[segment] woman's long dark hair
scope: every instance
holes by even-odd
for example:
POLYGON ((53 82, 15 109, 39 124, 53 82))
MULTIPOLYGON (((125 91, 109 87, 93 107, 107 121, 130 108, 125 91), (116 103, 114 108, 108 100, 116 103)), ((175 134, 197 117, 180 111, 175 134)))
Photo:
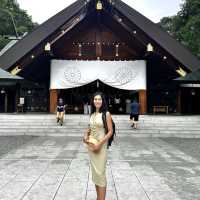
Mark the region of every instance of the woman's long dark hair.
POLYGON ((105 96, 102 92, 96 92, 92 95, 91 102, 91 114, 95 112, 96 110, 96 108, 94 104, 94 100, 95 96, 99 95, 100 97, 101 95, 102 101, 102 106, 101 106, 99 111, 100 113, 105 112, 105 114, 108 110, 105 96))

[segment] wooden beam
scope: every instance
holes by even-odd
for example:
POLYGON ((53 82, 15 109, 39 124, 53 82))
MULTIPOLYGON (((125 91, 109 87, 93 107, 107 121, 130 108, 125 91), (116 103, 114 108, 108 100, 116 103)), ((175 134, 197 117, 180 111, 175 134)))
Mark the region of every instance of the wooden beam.
POLYGON ((54 90, 50 90, 50 113, 55 113, 56 111, 56 107, 57 103, 58 93, 56 89, 52 89, 54 90))

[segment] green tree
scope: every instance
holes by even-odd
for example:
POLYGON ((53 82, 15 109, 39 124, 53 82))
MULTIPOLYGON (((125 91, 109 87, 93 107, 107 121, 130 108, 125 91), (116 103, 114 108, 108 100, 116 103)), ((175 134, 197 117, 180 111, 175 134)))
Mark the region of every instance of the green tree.
POLYGON ((37 24, 32 22, 32 20, 31 16, 29 16, 25 10, 20 9, 19 5, 16 0, 0 0, 0 49, 1 49, 10 41, 4 37, 7 36, 15 36, 15 30, 12 21, 11 14, 13 17, 16 25, 16 29, 18 33, 20 36, 24 34, 25 32, 29 32, 33 30, 37 25, 37 24))
POLYGON ((200 1, 198 0, 185 0, 183 4, 181 5, 181 9, 177 14, 177 15, 170 17, 164 17, 160 22, 161 27, 165 29, 168 33, 178 40, 184 45, 191 50, 194 54, 200 58, 200 1))

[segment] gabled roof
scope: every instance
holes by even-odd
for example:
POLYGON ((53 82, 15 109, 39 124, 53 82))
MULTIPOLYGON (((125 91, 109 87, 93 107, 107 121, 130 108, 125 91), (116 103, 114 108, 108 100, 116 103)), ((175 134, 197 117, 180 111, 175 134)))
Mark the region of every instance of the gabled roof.
POLYGON ((186 48, 161 28, 156 24, 151 21, 147 18, 120 0, 116 0, 115 6, 120 12, 141 29, 151 38, 181 63, 192 71, 198 69, 200 66, 200 60, 196 57, 186 48))
POLYGON ((81 10, 85 5, 85 0, 79 0, 74 3, 51 18, 39 26, 32 32, 26 35, 23 39, 18 42, 7 51, 1 56, 0 57, 0 68, 6 69, 7 70, 8 69, 29 52, 34 49, 34 48, 48 37, 53 33, 60 27, 66 23, 73 15, 81 10))
MULTIPOLYGON (((77 1, 42 24, 35 30, 31 33, 26 36, 20 41, 18 42, 0 57, 0 67, 7 70, 23 57, 51 35, 68 21, 77 13, 81 11, 85 7, 86 3, 93 3, 97 0, 77 0, 77 1)), ((152 39, 156 43, 191 71, 197 70, 200 65, 200 61, 187 49, 177 41, 173 38, 166 32, 161 29, 158 25, 154 23, 138 12, 120 0, 111 0, 115 3, 111 5, 124 16, 132 23, 138 27, 152 39)), ((108 3, 109 3, 109 0, 101 0, 108 3)), ((95 9, 95 7, 92 8, 95 9)))

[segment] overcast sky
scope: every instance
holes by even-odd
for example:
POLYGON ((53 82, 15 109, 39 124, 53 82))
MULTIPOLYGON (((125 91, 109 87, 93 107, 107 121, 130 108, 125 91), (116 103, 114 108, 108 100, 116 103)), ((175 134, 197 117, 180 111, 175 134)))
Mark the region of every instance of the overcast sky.
MULTIPOLYGON (((144 15, 150 19, 154 22, 159 22, 159 21, 162 17, 175 15, 180 9, 180 6, 182 2, 183 4, 183 0, 122 0, 126 3, 144 15)), ((22 9, 27 10, 28 14, 31 15, 34 22, 38 22, 39 24, 45 21, 49 18, 54 15, 68 6, 72 3, 76 1, 77 0, 56 0, 58 1, 50 0, 17 0, 19 4, 22 9)))

